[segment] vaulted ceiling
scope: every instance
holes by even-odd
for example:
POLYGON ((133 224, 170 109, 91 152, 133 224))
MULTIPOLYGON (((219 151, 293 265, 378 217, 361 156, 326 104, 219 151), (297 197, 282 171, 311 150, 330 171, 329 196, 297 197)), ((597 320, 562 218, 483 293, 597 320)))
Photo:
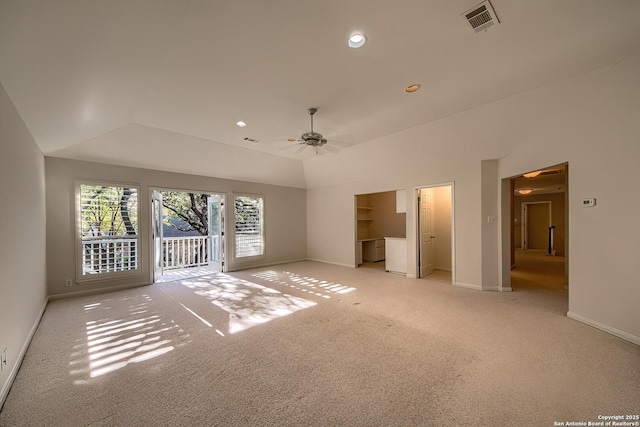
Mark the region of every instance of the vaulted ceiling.
POLYGON ((297 153, 296 144, 287 141, 309 130, 308 107, 318 107, 314 125, 333 145, 343 148, 442 118, 459 112, 617 62, 640 51, 640 3, 636 0, 492 0, 500 23, 476 34, 461 14, 478 4, 478 0, 405 0, 398 2, 375 0, 228 0, 19 0, 0 0, 0 81, 44 154, 64 153, 71 156, 87 141, 95 141, 106 153, 115 139, 132 134, 151 151, 160 131, 206 143, 220 143, 300 159, 316 155, 311 148, 297 153), (348 48, 347 39, 354 32, 365 32, 368 42, 359 49, 348 48), (410 94, 403 90, 410 84, 420 84, 422 89, 410 94), (239 119, 247 123, 246 127, 235 126, 239 119))

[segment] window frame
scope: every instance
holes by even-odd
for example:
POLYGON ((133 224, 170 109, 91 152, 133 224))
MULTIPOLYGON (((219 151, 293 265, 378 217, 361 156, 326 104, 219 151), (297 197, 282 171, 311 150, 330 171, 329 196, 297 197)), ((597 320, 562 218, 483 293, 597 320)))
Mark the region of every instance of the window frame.
POLYGON ((263 194, 241 193, 233 193, 233 202, 232 211, 233 223, 232 227, 233 237, 233 249, 232 251, 234 263, 240 264, 241 263, 246 263, 266 259, 267 248, 266 237, 266 217, 265 213, 266 209, 266 198, 263 194), (236 199, 240 197, 258 198, 262 201, 260 209, 261 228, 260 232, 262 241, 262 249, 261 253, 256 255, 238 256, 237 235, 238 235, 236 225, 236 199))
POLYGON ((75 182, 75 194, 74 203, 75 221, 73 230, 76 244, 75 257, 76 284, 82 285, 111 280, 139 276, 143 271, 143 259, 142 255, 143 247, 143 238, 142 234, 143 224, 141 210, 141 185, 136 183, 94 180, 84 179, 77 179, 75 182), (82 232, 83 215, 82 204, 82 186, 100 186, 122 188, 131 188, 136 190, 137 227, 135 236, 136 254, 136 267, 130 269, 118 271, 105 272, 93 274, 84 274, 83 256, 84 248, 82 232))

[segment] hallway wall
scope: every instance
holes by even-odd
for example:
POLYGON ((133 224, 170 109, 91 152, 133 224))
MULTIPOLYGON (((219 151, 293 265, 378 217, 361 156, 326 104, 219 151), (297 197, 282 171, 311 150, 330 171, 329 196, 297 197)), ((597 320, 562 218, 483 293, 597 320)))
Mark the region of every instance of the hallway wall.
POLYGON ((515 223, 514 226, 514 239, 516 248, 522 248, 522 242, 521 235, 522 229, 522 203, 525 202, 551 201, 552 207, 552 223, 555 227, 554 232, 554 247, 557 256, 565 256, 566 250, 566 226, 565 193, 552 193, 548 194, 533 194, 525 196, 514 196, 514 207, 513 214, 515 223))

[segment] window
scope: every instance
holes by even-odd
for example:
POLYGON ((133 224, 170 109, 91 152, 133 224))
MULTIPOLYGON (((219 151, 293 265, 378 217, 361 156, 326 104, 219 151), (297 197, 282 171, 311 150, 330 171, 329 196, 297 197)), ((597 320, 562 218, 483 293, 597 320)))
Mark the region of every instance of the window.
POLYGON ((234 216, 235 224, 235 258, 241 258, 263 256, 265 247, 264 240, 264 215, 263 211, 264 197, 260 196, 235 196, 234 216))
POLYGON ((116 186, 96 184, 79 184, 79 224, 80 244, 79 277, 86 279, 101 275, 138 270, 139 251, 138 232, 138 189, 133 186, 116 186))

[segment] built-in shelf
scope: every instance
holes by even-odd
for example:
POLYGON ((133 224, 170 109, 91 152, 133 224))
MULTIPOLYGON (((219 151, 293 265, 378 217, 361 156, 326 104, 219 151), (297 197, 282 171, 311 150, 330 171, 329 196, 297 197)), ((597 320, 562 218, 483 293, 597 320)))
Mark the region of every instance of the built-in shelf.
POLYGON ((371 207, 366 207, 358 206, 357 209, 359 211, 357 215, 357 220, 360 221, 372 221, 372 219, 368 216, 370 211, 374 209, 371 207))

